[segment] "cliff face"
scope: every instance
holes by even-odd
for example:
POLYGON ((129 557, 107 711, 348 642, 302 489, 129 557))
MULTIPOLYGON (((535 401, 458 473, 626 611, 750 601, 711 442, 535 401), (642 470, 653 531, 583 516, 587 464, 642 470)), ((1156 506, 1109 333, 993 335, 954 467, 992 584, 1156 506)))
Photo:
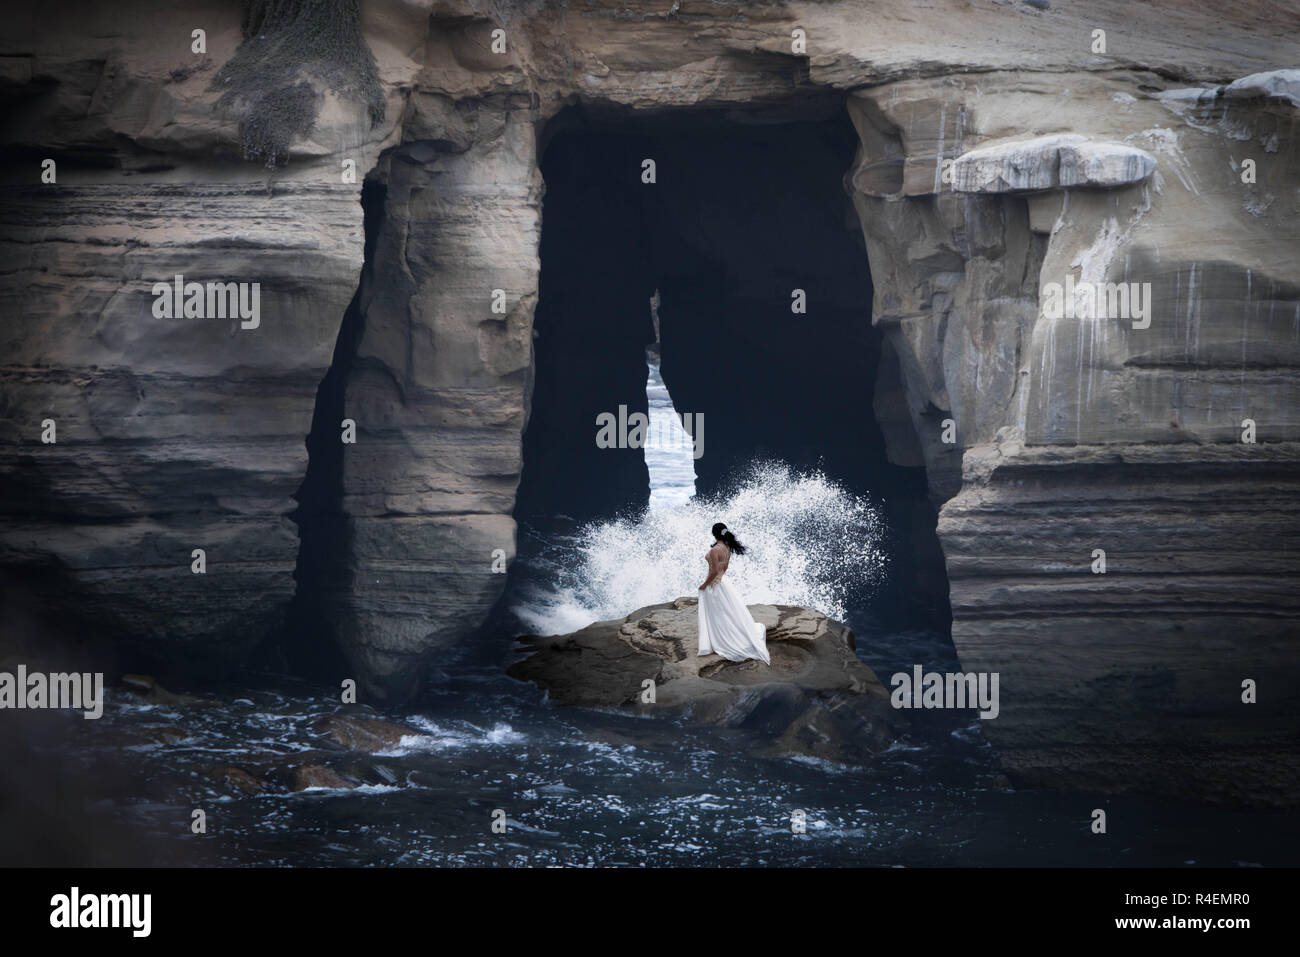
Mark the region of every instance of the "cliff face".
POLYGON ((967 670, 1000 670, 1005 702, 986 732, 1021 779, 1285 800, 1298 704, 1294 536, 1300 310, 1295 71, 1300 10, 1292 3, 1243 3, 1222 14, 1187 3, 1055 2, 1046 10, 1012 2, 610 3, 362 2, 361 32, 376 60, 384 117, 376 123, 364 101, 311 79, 320 110, 276 171, 241 160, 239 117, 219 106, 214 79, 243 39, 234 0, 184 9, 137 0, 26 13, 0 46, 0 96, 6 104, 3 225, 0 505, 0 555, 12 596, 55 621, 74 613, 168 663, 233 665, 283 627, 302 559, 300 600, 330 626, 368 694, 407 694, 422 663, 475 629, 502 591, 493 555, 514 556, 513 510, 532 383, 543 185, 538 168, 550 121, 572 102, 615 115, 708 109, 793 117, 839 94, 862 143, 846 176, 871 262, 873 320, 886 336, 873 409, 894 463, 926 468, 951 584, 954 644, 967 670), (260 283, 260 321, 157 318, 153 283, 187 280, 260 283), (1085 283, 1136 283, 1146 314, 1094 318, 1054 298, 1085 283), (327 546, 299 542, 293 496, 308 477, 307 433, 319 451, 346 419, 355 422, 356 442, 314 455, 305 510, 332 527, 327 546), (367 281, 361 189, 369 175, 372 231, 367 281), (1260 681, 1259 705, 1241 704, 1242 680, 1260 681), (57 182, 41 182, 43 159, 57 160, 57 182), (195 548, 206 550, 206 575, 190 571, 195 548), (206 30, 206 52, 191 52, 192 30, 206 30))
POLYGON ((874 317, 895 347, 940 515, 938 531, 948 565, 954 644, 965 669, 1000 671, 1009 709, 986 729, 1008 768, 1026 780, 1292 801, 1297 756, 1286 738, 1296 728, 1297 607, 1287 584, 1296 575, 1297 367, 1300 357, 1300 301, 1294 266, 1297 247, 1294 70, 1246 79, 1221 92, 1175 86, 1155 92, 1135 73, 1073 76, 1066 89, 1019 70, 998 74, 903 82, 849 100, 864 142, 853 180, 878 291, 874 317), (1242 703, 1244 681, 1266 682, 1277 697, 1266 706, 1242 703), (943 443, 940 418, 954 422, 957 443, 943 443), (1094 314, 1082 288, 1101 296, 1094 314), (1242 182, 1247 159, 1259 175, 1242 182))

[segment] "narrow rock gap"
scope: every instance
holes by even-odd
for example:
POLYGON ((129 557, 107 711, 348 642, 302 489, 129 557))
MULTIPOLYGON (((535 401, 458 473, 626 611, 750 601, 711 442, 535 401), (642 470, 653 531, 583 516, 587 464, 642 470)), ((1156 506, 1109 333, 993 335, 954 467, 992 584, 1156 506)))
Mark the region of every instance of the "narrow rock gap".
POLYGON ((364 222, 364 257, 357 290, 343 315, 330 367, 319 386, 310 433, 306 440, 309 462, 304 480, 294 496, 299 505, 291 516, 299 527, 300 547, 294 578, 297 584, 282 644, 268 650, 263 663, 311 678, 332 678, 347 671, 332 622, 323 613, 319 598, 326 590, 351 588, 351 574, 345 561, 349 550, 349 524, 342 507, 344 446, 341 440, 345 392, 363 330, 365 305, 372 294, 375 272, 374 249, 384 217, 387 187, 375 178, 364 180, 361 194, 364 222))
POLYGON ((649 412, 649 428, 644 454, 650 482, 649 508, 653 509, 681 505, 691 500, 695 494, 694 438, 685 426, 693 426, 693 419, 683 416, 662 378, 658 308, 660 299, 657 288, 649 303, 656 340, 645 349, 648 372, 646 389, 649 412))

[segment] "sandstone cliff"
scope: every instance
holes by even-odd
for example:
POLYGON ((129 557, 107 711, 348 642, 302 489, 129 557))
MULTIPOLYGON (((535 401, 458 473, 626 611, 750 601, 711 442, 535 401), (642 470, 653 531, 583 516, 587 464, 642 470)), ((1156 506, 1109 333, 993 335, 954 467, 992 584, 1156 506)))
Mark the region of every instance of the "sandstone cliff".
POLYGON ((64 625, 73 616, 171 665, 235 665, 282 629, 292 598, 319 611, 369 695, 408 694, 420 663, 473 632, 502 592, 492 552, 514 553, 513 509, 534 373, 532 327, 540 264, 541 153, 549 122, 574 102, 626 118, 666 110, 801 113, 840 96, 861 141, 846 178, 859 218, 874 286, 873 321, 886 337, 874 409, 894 461, 925 469, 952 588, 953 640, 965 668, 1002 671, 1005 705, 987 732, 1022 781, 1186 791, 1235 799, 1294 800, 1297 711, 1296 502, 1300 308, 1296 123, 1300 13, 1294 2, 1245 2, 1217 12, 1195 3, 969 0, 800 3, 362 1, 360 30, 377 63, 382 120, 362 98, 308 77, 319 109, 277 170, 244 161, 239 116, 218 106, 217 75, 244 39, 235 0, 186 5, 137 0, 28 9, 12 17, 0 48, 0 94, 6 106, 1 295, 7 311, 0 376, 1 555, 10 599, 64 625), (261 283, 261 324, 154 318, 151 286, 174 277, 261 283), (1052 317, 1044 287, 1068 282, 1150 283, 1146 318, 1052 317), (315 414, 315 448, 353 419, 358 443, 315 455, 305 504, 333 529, 322 543, 302 543, 293 518, 315 414), (1240 703, 1244 680, 1260 682, 1259 705, 1240 703), (358 201, 371 181, 370 243, 358 201), (206 550, 207 574, 191 574, 194 548, 206 550), (44 159, 57 161, 57 181, 41 182, 44 159), (205 30, 206 52, 192 52, 193 30, 205 30))

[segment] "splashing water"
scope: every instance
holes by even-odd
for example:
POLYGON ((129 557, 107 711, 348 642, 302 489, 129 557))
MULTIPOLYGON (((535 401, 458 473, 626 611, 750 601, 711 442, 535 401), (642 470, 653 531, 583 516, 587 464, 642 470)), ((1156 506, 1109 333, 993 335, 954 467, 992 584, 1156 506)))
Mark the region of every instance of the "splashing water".
POLYGON ((696 499, 681 505, 651 509, 639 517, 586 525, 575 535, 551 541, 533 563, 550 581, 524 588, 511 611, 536 634, 559 634, 577 630, 595 621, 617 619, 647 605, 695 595, 706 574, 705 552, 712 543, 711 525, 724 521, 747 548, 747 554, 733 558, 727 575, 746 603, 807 605, 840 620, 846 616, 848 599, 879 582, 885 571, 884 521, 866 498, 853 495, 820 473, 797 474, 783 464, 755 464, 735 493, 716 501, 696 499))

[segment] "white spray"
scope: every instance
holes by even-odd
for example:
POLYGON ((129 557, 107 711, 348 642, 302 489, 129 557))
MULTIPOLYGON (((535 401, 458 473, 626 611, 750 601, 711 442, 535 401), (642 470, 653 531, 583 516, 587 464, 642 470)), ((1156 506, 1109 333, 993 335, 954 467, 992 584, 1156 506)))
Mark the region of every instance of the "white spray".
POLYGON ((798 475, 783 465, 755 465, 736 492, 718 501, 700 501, 649 510, 640 517, 588 525, 542 560, 553 568, 553 581, 546 590, 534 590, 512 609, 526 627, 541 635, 571 632, 595 621, 620 618, 641 607, 695 594, 706 573, 705 553, 712 542, 711 525, 724 521, 747 548, 745 556, 734 558, 727 575, 746 602, 810 606, 838 619, 846 616, 849 596, 880 581, 884 573, 883 520, 867 500, 851 494, 821 474, 798 475))

